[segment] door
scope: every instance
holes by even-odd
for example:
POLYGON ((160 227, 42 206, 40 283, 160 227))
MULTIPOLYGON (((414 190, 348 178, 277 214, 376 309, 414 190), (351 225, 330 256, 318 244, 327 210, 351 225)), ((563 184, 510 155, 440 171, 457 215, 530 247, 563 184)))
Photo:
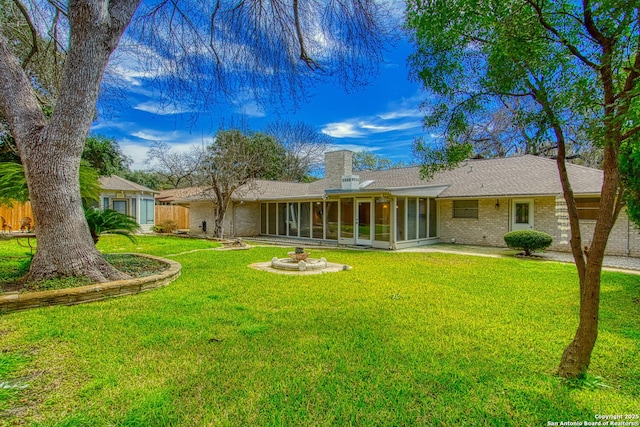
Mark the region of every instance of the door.
POLYGON ((356 244, 370 246, 372 245, 372 237, 371 216, 371 199, 359 199, 357 202, 357 216, 356 220, 357 224, 356 231, 356 244))
POLYGON ((513 200, 512 211, 512 230, 529 230, 534 228, 534 208, 532 200, 513 200))

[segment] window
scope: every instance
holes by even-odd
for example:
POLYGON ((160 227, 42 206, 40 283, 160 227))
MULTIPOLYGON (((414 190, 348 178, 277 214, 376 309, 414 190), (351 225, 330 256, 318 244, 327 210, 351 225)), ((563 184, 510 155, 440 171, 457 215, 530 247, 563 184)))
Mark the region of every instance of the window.
POLYGON ((330 201, 326 203, 326 210, 324 213, 326 229, 326 239, 333 240, 338 240, 338 232, 339 218, 338 214, 339 210, 339 205, 337 201, 330 201))
POLYGON ((437 237, 438 233, 438 226, 437 214, 438 216, 437 207, 437 203, 435 199, 429 199, 429 230, 428 234, 430 238, 433 237, 437 237))
POLYGON ((128 213, 127 205, 127 201, 125 200, 114 200, 112 204, 113 208, 112 209, 122 214, 127 215, 128 213))
POLYGON ((323 202, 313 202, 313 214, 312 218, 313 224, 312 238, 323 239, 324 219, 324 213, 323 202))
POLYGON ((302 202, 304 203, 300 203, 300 208, 299 217, 300 215, 299 223, 300 237, 309 238, 311 237, 310 232, 311 234, 310 223, 311 225, 310 208, 310 203, 306 202, 302 202))
POLYGON ((267 225, 267 214, 268 204, 266 203, 261 203, 261 234, 268 234, 267 225))
POLYGON ((478 200, 453 200, 453 218, 467 218, 478 219, 478 200))
POLYGON ((141 209, 140 224, 154 224, 154 199, 142 199, 140 207, 141 209))
POLYGON ((268 206, 268 227, 267 234, 274 235, 276 235, 277 211, 277 204, 275 203, 269 203, 268 206))
POLYGON ((596 220, 599 212, 599 208, 600 198, 595 197, 593 198, 575 198, 579 219, 590 220, 596 220))
POLYGON ((402 241, 406 240, 406 198, 398 198, 396 205, 396 241, 402 241))
POLYGON ((390 200, 382 198, 378 198, 375 202, 375 240, 388 242, 390 239, 390 200))
POLYGON ((417 228, 418 224, 416 214, 417 216, 417 199, 409 198, 407 201, 407 240, 415 240, 417 237, 417 228))
POLYGON ((348 199, 341 199, 340 206, 341 206, 340 229, 340 238, 345 239, 349 238, 350 239, 354 237, 354 200, 350 198, 348 199))

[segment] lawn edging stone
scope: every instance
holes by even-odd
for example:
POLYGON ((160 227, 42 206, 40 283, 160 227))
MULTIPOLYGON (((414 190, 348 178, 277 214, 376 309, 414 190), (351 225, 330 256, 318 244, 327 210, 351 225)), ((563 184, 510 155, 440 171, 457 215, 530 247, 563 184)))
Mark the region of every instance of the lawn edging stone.
POLYGON ((181 273, 181 264, 172 260, 146 254, 133 254, 152 259, 168 264, 168 268, 161 273, 144 277, 120 280, 77 287, 47 291, 16 293, 0 295, 0 313, 3 314, 35 308, 59 305, 73 305, 103 300, 109 298, 136 294, 142 292, 159 288, 167 285, 179 277, 181 273))

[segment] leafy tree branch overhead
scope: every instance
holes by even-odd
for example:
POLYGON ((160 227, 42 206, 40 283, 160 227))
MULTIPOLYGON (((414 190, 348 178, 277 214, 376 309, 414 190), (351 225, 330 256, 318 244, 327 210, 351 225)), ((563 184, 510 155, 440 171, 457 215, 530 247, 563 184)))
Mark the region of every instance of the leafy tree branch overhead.
POLYGON ((0 114, 6 121, 24 168, 37 229, 38 245, 28 276, 32 280, 61 276, 86 276, 98 282, 122 277, 121 273, 109 266, 94 246, 84 217, 78 181, 81 155, 95 111, 106 67, 123 36, 134 49, 146 70, 157 78, 166 100, 180 99, 211 109, 219 97, 248 94, 258 101, 294 102, 304 98, 307 89, 315 79, 333 80, 348 88, 362 84, 377 70, 385 43, 392 38, 393 23, 387 2, 351 0, 295 1, 207 1, 141 2, 137 0, 73 0, 69 2, 3 2, 3 12, 14 6, 11 19, 0 18, 0 114), (51 71, 33 72, 37 52, 50 52, 51 71), (55 100, 50 114, 43 113, 42 88, 55 100), (42 49, 47 42, 51 50, 42 49))
MULTIPOLYGON (((486 114, 505 105, 515 106, 516 117, 527 118, 521 125, 533 132, 538 142, 553 145, 571 228, 571 246, 580 282, 580 323, 573 340, 564 352, 558 371, 560 375, 569 377, 582 376, 587 370, 597 337, 601 267, 604 252, 611 230, 627 199, 631 219, 637 209, 637 148, 640 143, 640 7, 637 2, 610 0, 595 3, 567 1, 527 0, 487 3, 468 0, 407 1, 407 26, 416 50, 410 59, 414 79, 422 83, 430 97, 423 105, 426 113, 425 125, 441 132, 445 137, 442 150, 417 144, 418 155, 424 155, 426 176, 461 161, 470 150, 469 129, 478 125, 486 114), (584 246, 574 195, 565 164, 575 148, 584 143, 599 149, 604 177, 598 217, 590 244, 584 246)), ((525 146, 526 138, 513 134, 525 146)))

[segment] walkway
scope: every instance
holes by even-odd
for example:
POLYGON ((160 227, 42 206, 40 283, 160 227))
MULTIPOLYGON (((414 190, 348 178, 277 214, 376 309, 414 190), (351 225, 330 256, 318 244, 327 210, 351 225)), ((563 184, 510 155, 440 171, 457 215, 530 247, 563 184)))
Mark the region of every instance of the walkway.
MULTIPOLYGON (((516 255, 519 251, 503 248, 455 244, 441 243, 436 244, 414 247, 398 250, 398 252, 423 252, 427 253, 431 252, 450 253, 462 255, 493 257, 508 257, 516 255)), ((299 239, 272 237, 261 237, 259 238, 247 238, 247 240, 258 243, 281 246, 326 247, 342 247, 333 242, 322 242, 299 239)), ((635 274, 640 274, 640 258, 635 257, 613 256, 606 256, 603 263, 606 270, 614 271, 619 270, 625 271, 635 274)), ((543 252, 535 253, 535 256, 543 260, 562 262, 574 264, 572 253, 563 252, 547 251, 543 252)), ((372 250, 369 248, 362 248, 366 250, 372 250)), ((347 248, 355 248, 352 245, 347 248)))
MULTIPOLYGON (((432 245, 411 248, 400 250, 406 252, 436 252, 462 254, 475 256, 498 257, 512 256, 520 252, 519 251, 503 248, 463 245, 459 245, 441 243, 432 245)), ((635 257, 613 256, 605 256, 603 266, 612 271, 621 270, 632 272, 635 274, 640 274, 640 258, 635 257)), ((546 251, 533 254, 537 257, 543 260, 562 262, 574 264, 573 254, 565 252, 546 251)))

